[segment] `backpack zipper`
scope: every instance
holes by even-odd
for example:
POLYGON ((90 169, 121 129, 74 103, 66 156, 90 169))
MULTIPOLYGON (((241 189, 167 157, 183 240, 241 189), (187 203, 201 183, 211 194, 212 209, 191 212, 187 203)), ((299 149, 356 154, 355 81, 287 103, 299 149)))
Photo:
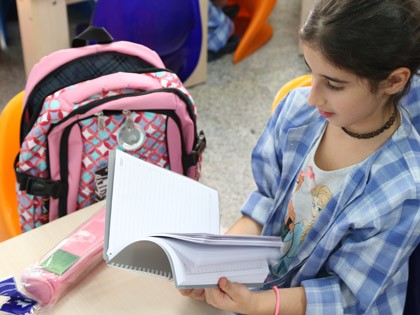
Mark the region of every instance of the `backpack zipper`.
MULTIPOLYGON (((43 87, 47 82, 60 76, 66 69, 70 68, 75 64, 83 60, 87 60, 91 58, 96 58, 96 59, 102 55, 108 55, 123 56, 134 60, 140 66, 145 67, 143 68, 130 70, 131 69, 118 69, 114 71, 100 73, 101 76, 111 74, 122 71, 141 74, 142 73, 150 73, 162 71, 173 73, 171 70, 163 68, 159 68, 136 56, 110 51, 86 55, 72 60, 62 65, 48 74, 39 81, 32 90, 27 100, 21 120, 20 129, 20 143, 22 143, 27 133, 35 123, 42 108, 46 97, 67 86, 76 84, 85 81, 97 78, 99 73, 90 73, 84 77, 80 77, 74 82, 62 82, 62 84, 50 89, 43 87), (27 124, 25 121, 25 117, 29 120, 27 124)), ((65 80, 69 78, 64 75, 65 80)))
MULTIPOLYGON (((68 143, 70 133, 73 127, 81 121, 94 117, 101 117, 101 115, 94 114, 75 121, 64 129, 61 137, 60 144, 59 152, 60 170, 60 177, 61 181, 65 180, 67 183, 68 179, 68 164, 69 160, 68 143)), ((182 128, 180 120, 173 110, 158 110, 142 109, 141 112, 150 112, 165 115, 173 119, 177 126, 180 134, 181 143, 182 151, 182 160, 184 160, 187 154, 184 140, 182 136, 182 128)), ((68 191, 62 194, 64 195, 59 197, 58 216, 59 217, 65 216, 67 213, 67 207, 68 191)), ((105 110, 101 111, 104 115, 107 114, 120 114, 123 112, 120 110, 105 110)), ((184 175, 186 174, 185 168, 183 171, 184 175)), ((129 109, 132 111, 138 111, 133 109, 129 109)), ((53 126, 58 126, 58 124, 53 126)))
POLYGON ((193 111, 193 106, 188 96, 178 89, 174 88, 160 88, 149 91, 146 91, 131 93, 116 95, 93 101, 83 106, 78 108, 72 112, 64 118, 57 124, 53 124, 48 132, 48 135, 53 129, 53 128, 73 117, 73 116, 83 114, 92 109, 105 103, 123 98, 129 97, 133 97, 155 93, 162 92, 174 93, 185 103, 188 114, 193 123, 194 129, 194 136, 195 140, 198 137, 196 127, 196 120, 195 115, 193 111))

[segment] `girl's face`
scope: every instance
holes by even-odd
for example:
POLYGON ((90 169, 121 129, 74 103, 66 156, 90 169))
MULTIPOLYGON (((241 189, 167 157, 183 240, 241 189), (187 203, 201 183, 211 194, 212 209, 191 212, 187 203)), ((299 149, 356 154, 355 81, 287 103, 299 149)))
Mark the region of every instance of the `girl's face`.
POLYGON ((321 116, 325 118, 332 124, 339 127, 345 127, 352 131, 360 133, 369 132, 381 127, 389 118, 392 114, 394 110, 393 106, 389 106, 389 95, 384 92, 380 85, 374 95, 371 91, 371 87, 367 79, 361 78, 350 72, 339 68, 330 63, 319 50, 314 49, 304 44, 303 48, 305 60, 312 73, 312 88, 308 98, 308 104, 317 108, 321 116))

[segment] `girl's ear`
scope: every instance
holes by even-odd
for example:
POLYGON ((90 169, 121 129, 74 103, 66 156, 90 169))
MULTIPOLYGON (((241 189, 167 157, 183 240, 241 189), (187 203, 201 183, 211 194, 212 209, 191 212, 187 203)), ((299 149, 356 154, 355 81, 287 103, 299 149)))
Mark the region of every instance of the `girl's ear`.
POLYGON ((386 79, 385 92, 391 95, 395 94, 402 90, 405 86, 410 78, 411 72, 408 68, 404 67, 403 67, 395 69, 386 79))

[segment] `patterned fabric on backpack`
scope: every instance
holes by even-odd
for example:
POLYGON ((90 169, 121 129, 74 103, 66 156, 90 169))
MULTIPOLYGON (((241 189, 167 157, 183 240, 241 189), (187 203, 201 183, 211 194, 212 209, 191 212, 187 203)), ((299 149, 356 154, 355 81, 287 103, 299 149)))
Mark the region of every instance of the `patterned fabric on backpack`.
POLYGON ((59 51, 43 58, 32 70, 25 91, 25 100, 21 130, 21 148, 16 166, 18 203, 22 230, 27 231, 105 198, 106 193, 108 156, 109 151, 116 149, 124 150, 144 160, 198 180, 202 152, 205 147, 204 134, 196 129, 196 107, 192 98, 177 76, 165 68, 156 53, 141 45, 127 42, 115 42, 59 51), (51 73, 55 74, 56 80, 51 80, 51 73))

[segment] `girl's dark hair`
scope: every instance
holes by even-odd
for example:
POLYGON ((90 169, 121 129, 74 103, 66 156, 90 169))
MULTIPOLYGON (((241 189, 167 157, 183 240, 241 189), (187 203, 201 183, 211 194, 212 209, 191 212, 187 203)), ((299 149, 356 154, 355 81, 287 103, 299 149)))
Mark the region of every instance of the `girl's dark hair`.
MULTIPOLYGON (((368 79, 372 88, 372 92, 376 91, 380 82, 386 79, 392 71, 400 67, 407 67, 411 72, 410 82, 413 74, 418 74, 420 62, 420 0, 318 0, 300 32, 300 37, 304 44, 320 50, 331 63, 338 67, 351 72, 362 78, 368 79)), ((409 83, 401 92, 394 96, 394 103, 398 102, 402 96, 406 94, 409 88, 409 83)))

